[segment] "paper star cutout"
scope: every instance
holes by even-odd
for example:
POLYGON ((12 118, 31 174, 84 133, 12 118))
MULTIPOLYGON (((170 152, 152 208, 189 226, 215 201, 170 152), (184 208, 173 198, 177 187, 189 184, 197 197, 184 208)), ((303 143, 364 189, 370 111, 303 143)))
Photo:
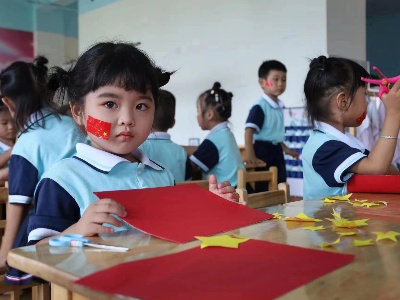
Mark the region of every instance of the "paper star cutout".
POLYGON ((388 202, 386 201, 377 201, 374 203, 381 203, 385 205, 386 207, 388 204, 388 202))
POLYGON ((336 220, 341 219, 342 219, 340 213, 337 213, 335 209, 333 207, 333 210, 332 217, 333 215, 336 220))
POLYGON ((316 231, 326 229, 322 226, 324 225, 319 225, 321 226, 313 226, 303 227, 303 229, 307 230, 316 231))
POLYGON ((366 202, 369 200, 365 200, 367 199, 361 200, 355 199, 354 202, 359 202, 364 203, 362 202, 366 202))
POLYGON ((369 208, 373 206, 379 206, 379 204, 378 203, 370 202, 365 202, 361 205, 366 207, 369 208))
POLYGON ((329 196, 328 198, 333 200, 344 201, 348 201, 349 199, 352 195, 352 193, 342 196, 329 196))
POLYGON ((377 242, 384 239, 389 239, 397 243, 397 239, 396 236, 400 234, 399 232, 391 231, 387 231, 389 232, 374 232, 372 233, 377 234, 376 242, 377 242))
POLYGON ((277 219, 282 219, 283 214, 281 214, 277 212, 273 213, 274 218, 277 219))
POLYGON ((324 201, 324 203, 330 203, 328 204, 332 203, 335 203, 337 201, 333 199, 332 200, 328 198, 326 198, 322 201, 324 201))
POLYGON ((302 212, 300 213, 294 217, 288 217, 283 220, 287 221, 296 221, 313 222, 320 222, 323 220, 308 217, 304 212, 302 212))
POLYGON ((372 239, 367 239, 369 240, 354 240, 353 243, 354 246, 359 247, 371 245, 373 245, 372 239))
POLYGON ((355 207, 362 207, 363 205, 363 203, 355 202, 349 202, 355 207))
POLYGON ((326 242, 316 245, 323 248, 332 246, 339 243, 340 242, 340 238, 339 238, 334 241, 335 242, 329 243, 326 242))
POLYGON ((239 247, 239 244, 247 241, 250 239, 237 235, 234 234, 230 235, 224 235, 209 237, 199 236, 195 236, 195 238, 201 241, 202 241, 201 248, 201 249, 212 246, 216 247, 237 248, 239 247))
POLYGON ((344 236, 350 236, 355 235, 358 233, 356 232, 353 231, 349 232, 338 232, 339 235, 344 236))
POLYGON ((336 220, 330 219, 335 227, 353 228, 358 227, 366 226, 369 225, 365 223, 370 219, 352 220, 348 220, 344 219, 336 220))

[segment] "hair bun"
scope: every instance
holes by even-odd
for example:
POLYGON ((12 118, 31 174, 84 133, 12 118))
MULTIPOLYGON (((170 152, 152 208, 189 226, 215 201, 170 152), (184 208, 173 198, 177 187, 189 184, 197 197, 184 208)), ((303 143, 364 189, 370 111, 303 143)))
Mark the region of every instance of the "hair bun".
POLYGON ((158 67, 157 66, 155 70, 156 72, 156 76, 158 80, 159 84, 159 88, 163 87, 165 85, 169 82, 171 75, 175 72, 167 72, 158 67))
POLYGON ((219 90, 221 88, 221 84, 219 82, 215 82, 213 85, 212 90, 219 90))
POLYGON ((326 70, 327 64, 327 60, 329 59, 325 56, 320 56, 318 57, 313 59, 310 64, 309 68, 311 69, 315 69, 317 68, 321 70, 321 71, 326 70))
POLYGON ((37 57, 33 60, 32 65, 36 68, 43 68, 43 67, 47 69, 47 67, 45 66, 48 62, 48 59, 46 57, 42 56, 39 56, 37 57))
POLYGON ((49 79, 48 84, 49 89, 55 91, 59 88, 67 88, 70 82, 70 76, 69 72, 68 72, 62 68, 58 67, 54 67, 53 66, 51 75, 49 79))

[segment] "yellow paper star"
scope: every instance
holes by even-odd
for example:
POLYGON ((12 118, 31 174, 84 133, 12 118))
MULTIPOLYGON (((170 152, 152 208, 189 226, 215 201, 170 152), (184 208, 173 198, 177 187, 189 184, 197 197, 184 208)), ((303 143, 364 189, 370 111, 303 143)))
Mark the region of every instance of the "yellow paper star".
POLYGON ((397 243, 397 239, 396 236, 400 234, 399 232, 391 231, 387 231, 389 232, 374 232, 372 233, 377 234, 376 242, 377 242, 384 239, 389 239, 397 243))
POLYGON ((324 203, 330 203, 328 204, 332 203, 335 203, 337 201, 333 199, 332 200, 328 198, 326 198, 322 201, 324 201, 324 203))
POLYGON ((332 222, 335 227, 350 228, 352 228, 366 226, 369 225, 365 223, 370 219, 352 220, 341 219, 339 220, 333 220, 331 219, 332 222))
POLYGON ((326 242, 316 245, 323 248, 332 246, 339 243, 340 242, 340 238, 338 238, 338 239, 331 243, 328 243, 326 242))
POLYGON ((362 207, 363 205, 363 203, 355 202, 349 202, 355 207, 362 207))
POLYGON ((372 239, 367 239, 369 240, 354 240, 353 243, 354 246, 359 247, 371 245, 373 245, 372 239))
POLYGON ((353 231, 349 232, 338 232, 339 235, 344 236, 350 236, 355 235, 358 233, 356 232, 353 231))
POLYGON ((379 206, 379 204, 378 203, 370 202, 365 202, 361 205, 366 207, 369 208, 373 206, 379 206))
POLYGON ((341 219, 342 219, 340 214, 336 212, 336 211, 333 207, 333 210, 332 217, 333 215, 336 220, 341 219))
POLYGON ((303 227, 303 229, 307 230, 316 231, 326 229, 322 226, 324 225, 319 225, 321 226, 313 226, 303 227))
POLYGON ((330 199, 342 201, 348 201, 349 199, 352 195, 352 193, 342 196, 329 196, 328 198, 330 199))
POLYGON ((308 217, 304 212, 302 212, 300 213, 294 217, 288 217, 283 220, 287 221, 296 221, 313 222, 320 222, 323 220, 308 217))
POLYGON ((195 236, 195 238, 201 241, 202 241, 201 248, 202 249, 211 246, 219 247, 234 248, 238 248, 240 243, 242 243, 247 241, 250 239, 237 235, 233 234, 231 235, 224 235, 209 237, 199 236, 195 236))
POLYGON ((283 214, 281 214, 277 212, 273 213, 274 218, 277 219, 282 219, 283 214))
POLYGON ((361 200, 355 199, 354 202, 361 202, 361 203, 369 201, 367 199, 361 200))

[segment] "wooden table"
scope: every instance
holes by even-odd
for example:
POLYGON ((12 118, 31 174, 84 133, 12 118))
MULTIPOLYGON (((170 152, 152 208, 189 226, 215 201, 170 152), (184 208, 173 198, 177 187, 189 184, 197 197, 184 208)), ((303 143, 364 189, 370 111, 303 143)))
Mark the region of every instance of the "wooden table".
MULTIPOLYGON (((357 199, 384 200, 389 202, 388 206, 365 208, 354 207, 347 203, 338 203, 326 205, 320 200, 290 202, 284 206, 276 206, 265 209, 269 212, 279 212, 287 216, 295 216, 300 211, 324 220, 323 224, 328 229, 314 232, 302 229, 310 223, 280 221, 275 219, 239 229, 231 232, 252 238, 313 249, 318 249, 317 244, 325 241, 330 242, 336 240, 338 236, 325 218, 331 217, 332 207, 341 212, 343 218, 356 219, 369 216, 368 226, 357 229, 358 237, 343 237, 340 243, 331 248, 325 248, 324 251, 328 251, 355 254, 355 259, 349 264, 315 280, 282 296, 278 299, 400 299, 400 245, 388 240, 384 240, 369 246, 356 248, 352 244, 353 239, 375 239, 375 231, 400 231, 400 195, 389 195, 353 194, 357 199)), ((199 246, 198 241, 180 245, 158 239, 136 231, 130 231, 103 238, 98 237, 93 240, 132 248, 125 253, 98 252, 90 249, 76 250, 69 248, 59 248, 46 245, 30 246, 12 250, 7 259, 12 266, 52 282, 52 299, 122 299, 91 290, 82 286, 72 284, 74 280, 123 262, 143 259, 176 252, 199 246)), ((244 282, 252 279, 247 277, 244 282)), ((291 270, 294 272, 302 270, 291 270)))

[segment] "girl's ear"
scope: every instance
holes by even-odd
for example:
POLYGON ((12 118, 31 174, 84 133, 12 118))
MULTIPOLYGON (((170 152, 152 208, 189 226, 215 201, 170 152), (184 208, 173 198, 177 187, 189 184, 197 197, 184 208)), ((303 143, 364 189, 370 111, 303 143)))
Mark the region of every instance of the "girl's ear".
POLYGON ((16 109, 13 101, 8 98, 4 97, 3 96, 2 101, 4 104, 8 109, 13 119, 14 119, 14 117, 16 113, 16 109))
POLYGON ((347 97, 346 93, 342 92, 339 92, 336 97, 336 101, 337 105, 340 110, 344 110, 344 111, 348 109, 351 103, 349 97, 347 97))
POLYGON ((205 112, 205 116, 207 120, 211 120, 213 119, 215 114, 214 110, 210 109, 207 109, 206 114, 205 112))
POLYGON ((81 126, 85 127, 85 122, 83 114, 83 110, 81 106, 75 104, 75 105, 70 102, 69 103, 72 115, 73 118, 78 125, 81 126))

